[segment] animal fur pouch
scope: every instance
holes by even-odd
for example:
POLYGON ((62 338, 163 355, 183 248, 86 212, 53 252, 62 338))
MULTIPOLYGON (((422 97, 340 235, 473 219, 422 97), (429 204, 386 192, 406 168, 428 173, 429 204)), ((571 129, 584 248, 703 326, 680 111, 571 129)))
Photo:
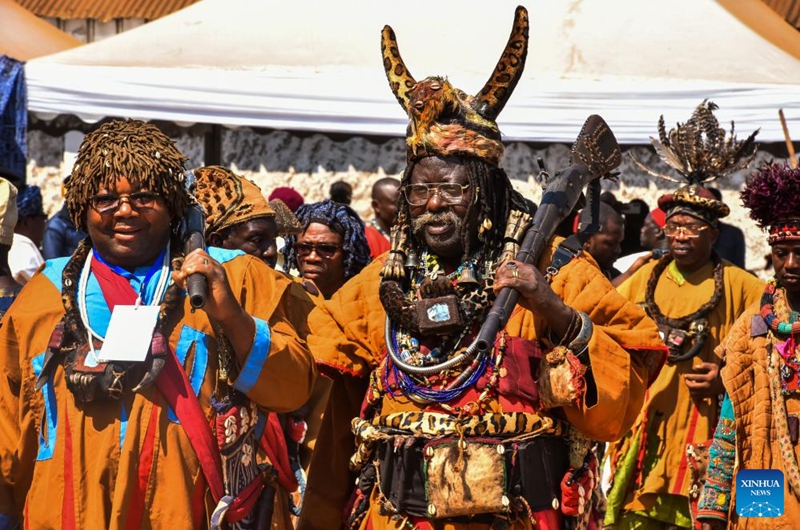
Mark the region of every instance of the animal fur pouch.
POLYGON ((544 356, 539 368, 538 387, 541 407, 545 410, 567 406, 573 406, 579 403, 585 392, 586 388, 584 377, 586 368, 570 350, 563 346, 556 346, 544 356))
POLYGON ((505 457, 505 447, 496 440, 443 439, 430 442, 423 448, 426 497, 428 502, 428 518, 435 519, 491 513, 502 513, 508 511, 510 503, 506 490, 507 483, 505 457))

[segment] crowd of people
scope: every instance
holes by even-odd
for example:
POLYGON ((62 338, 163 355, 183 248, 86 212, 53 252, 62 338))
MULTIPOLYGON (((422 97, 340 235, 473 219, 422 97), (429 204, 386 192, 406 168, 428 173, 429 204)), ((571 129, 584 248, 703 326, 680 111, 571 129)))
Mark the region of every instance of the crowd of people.
MULTIPOLYGON (((800 381, 800 170, 774 163, 752 168, 755 132, 742 141, 718 127, 714 104, 704 100, 687 120, 668 132, 660 121, 654 147, 684 181, 652 205, 593 192, 535 204, 515 190, 501 165, 504 148, 496 121, 524 69, 529 29, 526 10, 517 8, 510 38, 491 77, 475 96, 456 89, 444 76, 415 80, 400 55, 395 33, 388 25, 382 32, 382 56, 391 89, 408 116, 406 167, 399 178, 380 178, 372 187, 373 218, 364 221, 350 206, 353 191, 344 181, 331 184, 329 199, 310 204, 292 187, 265 190, 227 166, 186 167, 187 159, 156 126, 137 120, 109 120, 84 137, 72 172, 63 184, 64 207, 47 221, 40 190, 12 174, 0 179, 0 493, 0 530, 21 528, 394 530, 485 530, 795 528, 800 520, 800 469, 797 458, 800 381), (742 230, 721 222, 731 210, 711 184, 743 168, 751 171, 740 197, 755 223, 767 233, 775 275, 767 284, 745 270, 742 230), (776 469, 785 475, 784 510, 771 519, 748 518, 736 509, 736 472, 751 469, 776 469)), ((606 123, 590 117, 573 146, 571 166, 553 178, 598 180, 619 165, 619 151, 606 123)))

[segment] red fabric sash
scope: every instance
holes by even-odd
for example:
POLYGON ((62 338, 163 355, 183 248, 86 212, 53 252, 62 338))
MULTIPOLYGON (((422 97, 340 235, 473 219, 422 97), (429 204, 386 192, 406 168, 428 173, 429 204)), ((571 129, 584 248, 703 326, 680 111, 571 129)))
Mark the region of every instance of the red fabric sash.
POLYGON ((127 279, 121 276, 112 270, 98 259, 92 259, 91 264, 91 270, 98 282, 107 304, 112 313, 116 305, 135 305, 138 296, 127 279))
MULTIPOLYGON (((197 456, 214 501, 218 503, 224 494, 221 457, 210 426, 184 370, 171 348, 165 365, 155 383, 158 390, 175 413, 186 433, 197 456)), ((296 491, 299 485, 289 465, 288 454, 282 430, 275 414, 270 414, 260 443, 275 467, 280 485, 289 491, 296 491)), ((134 305, 138 297, 127 279, 119 275, 99 260, 92 260, 91 269, 97 279, 107 303, 112 312, 116 305, 134 305)), ((237 496, 226 515, 226 521, 235 522, 249 514, 258 499, 264 483, 259 476, 237 496)), ((143 498, 144 489, 139 496, 143 498)))

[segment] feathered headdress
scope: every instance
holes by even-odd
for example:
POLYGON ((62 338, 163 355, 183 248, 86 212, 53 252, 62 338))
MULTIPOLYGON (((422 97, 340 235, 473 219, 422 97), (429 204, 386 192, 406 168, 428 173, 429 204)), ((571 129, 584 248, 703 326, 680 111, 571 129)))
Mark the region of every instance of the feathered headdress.
POLYGON ((516 10, 513 28, 505 49, 491 76, 479 93, 473 96, 453 87, 447 79, 442 77, 430 77, 417 82, 407 69, 399 51, 394 31, 387 24, 382 31, 382 52, 385 71, 392 90, 398 101, 410 118, 407 134, 407 160, 411 160, 433 155, 453 155, 477 157, 497 166, 504 150, 496 120, 514 89, 523 71, 527 52, 529 26, 527 10, 520 5, 516 10))
MULTIPOLYGON (((683 124, 679 123, 667 133, 663 114, 658 121, 659 139, 649 138, 656 152, 665 163, 680 173, 687 184, 675 192, 664 195, 658 201, 658 205, 667 212, 667 218, 680 212, 695 216, 714 224, 716 220, 729 214, 729 207, 717 199, 703 186, 707 183, 747 167, 756 154, 755 137, 760 130, 755 131, 743 141, 738 141, 734 133, 734 121, 728 136, 712 112, 719 106, 705 99, 695 110, 689 120, 683 124)), ((632 161, 650 175, 676 182, 680 180, 652 171, 631 155, 632 161)))
POLYGON ((750 216, 761 228, 769 231, 769 244, 790 240, 800 240, 800 168, 792 168, 787 164, 767 164, 749 177, 741 194, 743 205, 750 210, 750 216))

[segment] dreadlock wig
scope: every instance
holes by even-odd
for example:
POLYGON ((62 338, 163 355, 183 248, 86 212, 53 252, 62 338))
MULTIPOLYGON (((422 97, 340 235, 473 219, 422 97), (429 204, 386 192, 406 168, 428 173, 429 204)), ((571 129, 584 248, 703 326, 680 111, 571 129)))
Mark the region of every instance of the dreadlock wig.
MULTIPOLYGON (((738 141, 734 133, 733 121, 729 135, 722 129, 713 113, 719 106, 704 99, 686 123, 679 123, 667 133, 663 114, 658 121, 659 139, 650 139, 657 153, 665 163, 677 171, 687 183, 673 193, 666 194, 659 198, 658 206, 666 212, 668 218, 677 214, 686 214, 716 226, 718 219, 727 216, 730 212, 729 207, 717 199, 705 188, 705 184, 747 167, 756 154, 755 137, 759 131, 755 131, 743 141, 738 141)), ((652 171, 632 156, 633 162, 651 175, 676 182, 682 181, 652 171)))
MULTIPOLYGON (((295 213, 301 225, 303 233, 311 223, 319 223, 329 227, 333 231, 343 237, 344 270, 345 280, 349 279, 357 274, 371 261, 370 252, 364 230, 364 224, 356 212, 346 205, 334 202, 328 198, 320 202, 301 205, 295 213)), ((287 269, 298 268, 297 256, 294 246, 297 240, 297 235, 287 235, 283 252, 285 256, 287 269)))
POLYGON ((65 200, 74 223, 80 230, 87 231, 86 216, 92 198, 100 189, 113 187, 118 178, 125 177, 134 185, 160 195, 165 201, 170 211, 175 214, 174 222, 178 222, 182 217, 189 203, 189 197, 184 185, 184 165, 187 159, 177 148, 173 141, 152 124, 136 120, 107 122, 86 136, 80 146, 72 173, 65 181, 65 200))
POLYGON ((745 207, 750 210, 750 217, 755 220, 759 227, 769 232, 769 245, 788 240, 800 240, 800 168, 792 168, 787 164, 770 164, 764 166, 748 178, 744 189, 741 193, 741 198, 745 207))

